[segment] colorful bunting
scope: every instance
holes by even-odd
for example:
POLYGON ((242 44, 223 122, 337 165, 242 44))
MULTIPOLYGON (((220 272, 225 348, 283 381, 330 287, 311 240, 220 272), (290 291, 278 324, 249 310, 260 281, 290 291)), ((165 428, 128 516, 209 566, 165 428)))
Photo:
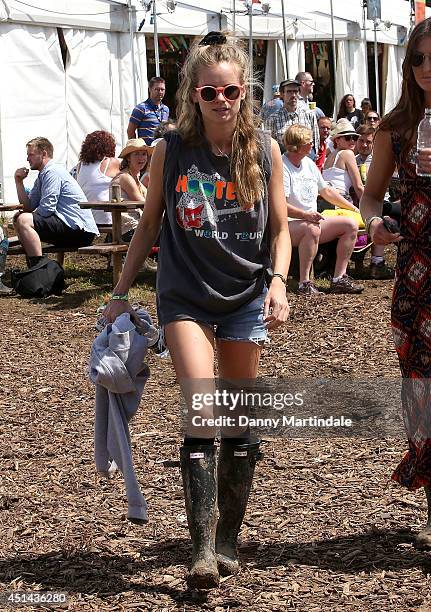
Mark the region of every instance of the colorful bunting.
POLYGON ((181 35, 179 36, 159 36, 159 45, 163 52, 167 53, 171 52, 180 53, 183 49, 188 50, 188 45, 186 39, 181 35))
POLYGON ((179 43, 176 41, 175 37, 171 36, 170 35, 169 39, 171 43, 175 48, 178 51, 180 47, 179 43))

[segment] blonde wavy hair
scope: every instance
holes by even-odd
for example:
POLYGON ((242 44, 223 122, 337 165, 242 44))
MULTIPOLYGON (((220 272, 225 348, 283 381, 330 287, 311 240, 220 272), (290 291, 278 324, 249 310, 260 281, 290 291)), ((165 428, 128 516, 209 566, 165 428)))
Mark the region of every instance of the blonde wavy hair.
POLYGON ((250 85, 255 84, 252 80, 249 58, 240 41, 232 36, 227 32, 221 32, 226 38, 226 42, 219 44, 200 45, 196 41, 191 48, 181 71, 180 84, 177 93, 177 130, 186 144, 194 146, 202 144, 205 140, 204 128, 201 112, 198 104, 193 103, 192 94, 198 84, 199 72, 201 68, 224 62, 232 63, 238 68, 240 84, 245 86, 246 93, 245 98, 241 103, 232 142, 232 152, 230 166, 232 179, 236 185, 236 197, 241 208, 245 210, 253 208, 255 202, 261 198, 264 192, 264 179, 261 164, 262 155, 256 133, 257 124, 253 111, 252 101, 250 93, 250 85))

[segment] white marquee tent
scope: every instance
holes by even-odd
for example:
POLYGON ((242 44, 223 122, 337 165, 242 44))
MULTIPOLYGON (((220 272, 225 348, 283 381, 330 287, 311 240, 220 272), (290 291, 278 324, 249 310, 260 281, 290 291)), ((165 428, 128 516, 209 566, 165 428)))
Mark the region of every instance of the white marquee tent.
MULTIPOLYGON (((0 75, 2 85, 0 103, 0 177, 5 202, 16 200, 13 176, 14 170, 25 163, 25 142, 37 135, 45 135, 55 144, 55 157, 70 167, 74 165, 84 136, 95 129, 107 129, 113 133, 119 147, 124 143, 128 118, 135 101, 145 99, 147 91, 146 37, 151 37, 153 30, 147 0, 0 0, 0 75), (135 32, 145 16, 145 21, 140 32, 135 32)), ((272 84, 304 68, 304 41, 331 40, 330 0, 285 0, 287 47, 287 67, 284 54, 281 0, 270 0, 269 15, 264 15, 259 4, 254 4, 253 37, 269 40, 265 71, 264 96, 269 97, 272 84)), ((247 39, 249 24, 243 0, 235 0, 236 14, 232 13, 234 0, 186 0, 168 4, 168 0, 156 0, 158 29, 161 34, 201 35, 211 30, 235 26, 238 33, 247 39)), ((337 66, 337 98, 350 91, 358 100, 368 94, 367 87, 362 5, 361 0, 333 0, 337 66)), ((384 44, 383 79, 383 107, 387 112, 398 98, 405 39, 409 24, 409 3, 404 0, 382 0, 382 22, 377 29, 377 40, 384 44)), ((374 39, 373 22, 366 21, 365 36, 369 43, 374 39)))
MULTIPOLYGON (((26 163, 25 143, 34 136, 46 136, 54 143, 55 158, 70 168, 76 163, 81 143, 87 133, 99 129, 106 129, 113 133, 120 148, 124 141, 128 117, 134 104, 131 43, 127 2, 103 0, 30 0, 23 2, 16 0, 0 0, 0 80, 2 84, 0 103, 0 180, 2 184, 4 201, 16 201, 16 195, 13 176, 16 168, 26 163)), ((135 77, 138 98, 142 99, 147 89, 146 68, 145 37, 137 37, 134 48, 136 62, 135 77)))

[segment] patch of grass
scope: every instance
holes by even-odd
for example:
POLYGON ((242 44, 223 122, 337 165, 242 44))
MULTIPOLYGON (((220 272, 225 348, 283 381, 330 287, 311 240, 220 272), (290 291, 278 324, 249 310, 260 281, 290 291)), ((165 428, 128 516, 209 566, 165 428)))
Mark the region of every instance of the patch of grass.
MULTIPOLYGON (((95 312, 99 306, 109 299, 113 289, 112 282, 112 270, 107 270, 107 259, 103 257, 88 257, 71 254, 66 257, 64 266, 67 288, 62 296, 49 298, 50 306, 54 308, 74 308, 87 309, 95 312)), ((131 302, 139 302, 145 304, 154 304, 155 298, 156 274, 144 271, 139 274, 135 283, 129 293, 131 302)))

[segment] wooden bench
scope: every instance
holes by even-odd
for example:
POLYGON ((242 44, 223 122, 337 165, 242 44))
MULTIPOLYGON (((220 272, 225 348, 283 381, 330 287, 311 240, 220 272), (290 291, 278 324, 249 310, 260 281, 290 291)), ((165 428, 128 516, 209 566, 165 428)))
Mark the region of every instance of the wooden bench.
MULTIPOLYGON (((99 255, 108 257, 113 254, 126 254, 128 250, 128 243, 117 244, 111 243, 98 243, 83 247, 60 247, 50 244, 42 243, 42 254, 57 254, 57 261, 63 266, 65 253, 77 253, 83 255, 99 255)), ((9 244, 8 255, 24 255, 25 252, 17 237, 15 236, 9 238, 9 244)), ((149 257, 148 257, 145 263, 145 269, 149 272, 154 273, 157 269, 157 263, 149 257)), ((113 228, 109 225, 98 225, 99 234, 110 234, 113 228)), ((113 287, 117 284, 119 276, 113 274, 113 287)), ((151 256, 159 251, 158 247, 152 247, 151 256)))
MULTIPOLYGON (((122 237, 121 213, 144 208, 144 202, 131 201, 111 202, 98 201, 94 202, 80 202, 79 206, 83 209, 102 210, 106 212, 110 212, 112 217, 112 225, 106 224, 101 224, 98 228, 100 233, 105 234, 110 233, 112 236, 111 241, 99 244, 95 244, 85 247, 57 247, 51 244, 42 244, 42 254, 56 253, 58 262, 63 264, 64 257, 64 253, 69 252, 74 252, 85 255, 107 255, 112 257, 113 279, 113 286, 117 285, 122 269, 122 260, 123 256, 128 250, 128 243, 123 242, 122 237)), ((10 241, 9 255, 21 255, 25 252, 15 236, 10 241)), ((0 207, 0 212, 18 211, 23 209, 22 204, 7 204, 0 207)), ((155 266, 152 261, 150 265, 146 266, 147 270, 154 271, 155 266)))
MULTIPOLYGON (((89 246, 81 247, 61 247, 46 243, 42 243, 42 254, 57 254, 57 261, 63 266, 65 253, 76 253, 84 255, 100 255, 109 256, 113 254, 127 254, 129 244, 125 243, 119 244, 107 243, 93 244, 89 246)), ((17 236, 12 236, 9 240, 8 256, 17 255, 24 255, 25 252, 17 236)), ((108 225, 97 226, 100 234, 108 234, 112 232, 112 227, 108 225)), ((115 276, 113 272, 113 287, 118 282, 119 274, 121 270, 117 269, 115 276)))

